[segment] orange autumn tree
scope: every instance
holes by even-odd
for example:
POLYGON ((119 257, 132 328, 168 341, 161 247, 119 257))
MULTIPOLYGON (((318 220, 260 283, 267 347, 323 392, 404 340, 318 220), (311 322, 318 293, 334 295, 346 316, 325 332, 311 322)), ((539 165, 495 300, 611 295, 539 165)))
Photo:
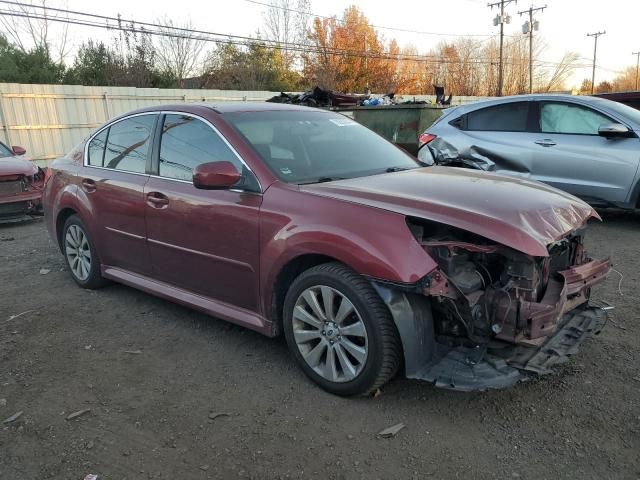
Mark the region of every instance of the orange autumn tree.
POLYGON ((397 67, 400 50, 396 42, 392 41, 387 48, 383 38, 369 22, 366 16, 356 6, 350 6, 345 10, 341 19, 334 17, 321 19, 316 17, 309 32, 309 39, 314 48, 304 55, 305 65, 305 77, 323 88, 346 92, 362 93, 368 89, 377 92, 387 92, 395 89, 397 67))

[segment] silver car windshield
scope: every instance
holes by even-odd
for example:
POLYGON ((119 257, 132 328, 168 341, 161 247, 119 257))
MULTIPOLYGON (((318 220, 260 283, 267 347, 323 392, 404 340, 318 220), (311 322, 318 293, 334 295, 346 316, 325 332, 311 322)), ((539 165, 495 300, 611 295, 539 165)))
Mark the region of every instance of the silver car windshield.
POLYGON ((594 98, 594 105, 609 110, 614 113, 633 123, 635 128, 640 128, 640 110, 637 110, 627 105, 617 102, 609 100, 604 99, 600 99, 594 98))
POLYGON ((14 155, 14 153, 7 146, 0 142, 0 158, 6 157, 10 157, 14 155))

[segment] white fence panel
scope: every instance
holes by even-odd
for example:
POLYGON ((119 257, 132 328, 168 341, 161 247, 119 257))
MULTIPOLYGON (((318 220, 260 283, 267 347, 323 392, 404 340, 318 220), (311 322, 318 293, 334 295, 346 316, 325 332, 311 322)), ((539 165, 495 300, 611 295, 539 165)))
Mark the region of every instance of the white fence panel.
MULTIPOLYGON (((280 92, 189 89, 167 89, 120 87, 96 87, 72 85, 47 85, 3 83, 0 87, 0 128, 6 145, 19 145, 27 149, 27 156, 38 163, 43 164, 68 152, 87 135, 109 119, 133 109, 160 104, 203 102, 218 103, 252 101, 264 101, 280 92)), ((426 95, 420 96, 406 95, 399 99, 435 102, 435 97, 426 95)), ((454 97, 453 104, 467 103, 480 97, 454 97)))

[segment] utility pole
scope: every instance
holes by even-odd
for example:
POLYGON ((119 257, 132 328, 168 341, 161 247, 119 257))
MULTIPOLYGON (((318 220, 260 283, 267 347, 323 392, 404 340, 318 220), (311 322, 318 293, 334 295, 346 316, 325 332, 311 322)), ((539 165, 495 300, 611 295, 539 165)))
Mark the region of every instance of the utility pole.
POLYGON ((527 10, 518 12, 521 17, 524 14, 528 13, 529 17, 529 21, 523 25, 523 33, 529 34, 529 94, 533 93, 533 32, 539 29, 539 23, 536 21, 534 22, 533 14, 538 11, 542 11, 548 6, 538 7, 534 7, 533 5, 527 10))
POLYGON ((587 36, 594 37, 594 54, 593 59, 592 76, 591 95, 593 95, 595 86, 595 77, 596 63, 597 47, 598 37, 602 35, 606 34, 606 31, 598 31, 600 32, 592 33, 588 33, 587 36))
POLYGON ((499 67, 498 78, 497 97, 502 96, 503 84, 503 54, 504 32, 504 24, 511 22, 511 16, 505 16, 505 7, 511 3, 517 3, 517 0, 501 0, 495 3, 489 3, 488 5, 492 10, 494 6, 500 8, 500 13, 494 20, 494 26, 500 25, 499 57, 499 67))
POLYGON ((640 62, 640 61, 640 51, 636 52, 631 53, 637 57, 636 72, 635 86, 635 90, 638 91, 639 85, 640 62))

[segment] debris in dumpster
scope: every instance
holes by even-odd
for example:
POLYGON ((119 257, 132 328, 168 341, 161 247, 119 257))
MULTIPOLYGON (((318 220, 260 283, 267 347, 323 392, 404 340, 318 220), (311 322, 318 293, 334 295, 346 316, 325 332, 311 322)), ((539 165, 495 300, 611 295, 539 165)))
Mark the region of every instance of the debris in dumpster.
POLYGON ((436 104, 439 105, 451 105, 451 103, 453 95, 449 95, 449 98, 446 98, 445 92, 445 88, 442 86, 434 85, 434 87, 436 98, 436 104))
POLYGON ((398 432, 404 428, 405 428, 405 424, 403 423, 399 423, 395 425, 394 425, 383 430, 378 433, 378 436, 384 438, 390 438, 395 436, 398 432))
POLYGON ((365 100, 369 98, 369 95, 353 95, 334 92, 322 89, 317 86, 313 89, 300 94, 289 94, 284 92, 267 100, 267 102, 276 103, 294 104, 315 107, 340 107, 360 105, 365 100))
POLYGON ((6 419, 2 422, 5 424, 8 424, 13 422, 15 421, 21 417, 23 413, 23 411, 19 411, 6 419))
POLYGON ((66 420, 71 420, 79 417, 91 411, 91 409, 84 409, 72 413, 66 417, 66 420))

